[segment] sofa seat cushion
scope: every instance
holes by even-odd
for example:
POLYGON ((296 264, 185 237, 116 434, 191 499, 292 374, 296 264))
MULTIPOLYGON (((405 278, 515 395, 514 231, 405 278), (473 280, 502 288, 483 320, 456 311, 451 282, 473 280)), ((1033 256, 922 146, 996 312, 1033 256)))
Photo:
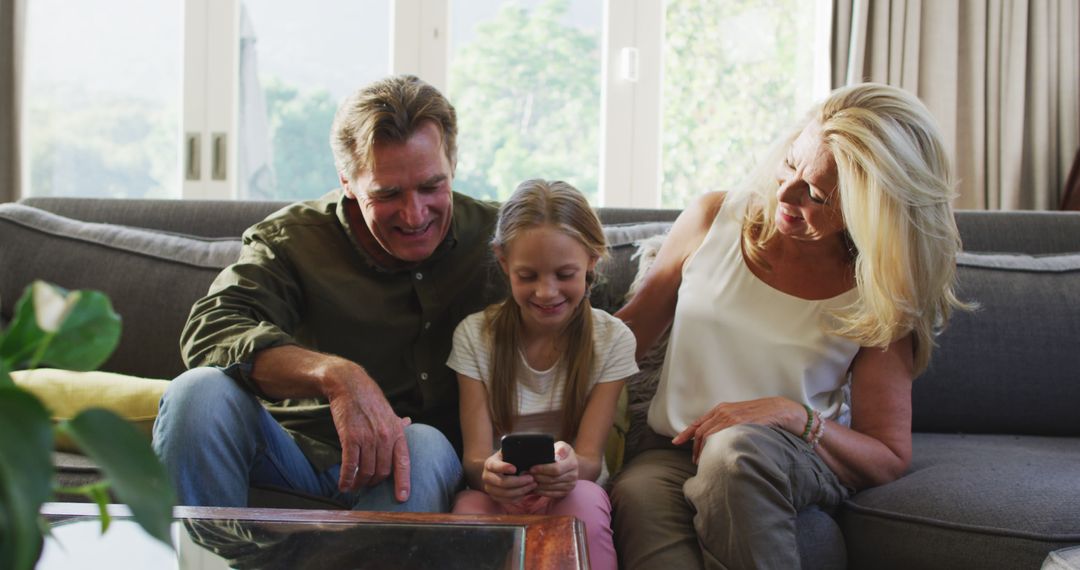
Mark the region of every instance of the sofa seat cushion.
POLYGON ((1051 551, 1080 543, 1080 438, 992 435, 913 434, 913 460, 909 473, 895 482, 855 494, 844 506, 841 524, 847 541, 849 561, 853 568, 1037 568, 1051 551))
MULTIPOLYGON (((11 375, 16 384, 34 395, 45 404, 54 421, 69 420, 87 408, 102 408, 112 411, 128 421, 150 440, 159 402, 169 382, 164 380, 148 379, 103 372, 76 372, 53 369, 38 369, 30 371, 15 371, 11 375)), ((77 452, 78 448, 66 437, 58 437, 55 448, 60 451, 77 452)))

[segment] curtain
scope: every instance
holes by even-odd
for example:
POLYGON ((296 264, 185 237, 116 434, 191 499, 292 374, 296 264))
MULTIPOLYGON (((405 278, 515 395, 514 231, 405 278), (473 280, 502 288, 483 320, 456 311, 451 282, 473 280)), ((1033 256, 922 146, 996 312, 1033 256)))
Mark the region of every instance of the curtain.
POLYGON ((20 168, 19 139, 19 108, 22 29, 21 21, 23 0, 0 0, 0 203, 13 201, 19 198, 20 168))
POLYGON ((1065 181, 1075 153, 1080 146, 1080 4, 1075 0, 833 0, 832 85, 836 87, 867 81, 886 83, 916 93, 937 118, 959 180, 957 207, 981 209, 1054 209, 1062 202, 1065 181))

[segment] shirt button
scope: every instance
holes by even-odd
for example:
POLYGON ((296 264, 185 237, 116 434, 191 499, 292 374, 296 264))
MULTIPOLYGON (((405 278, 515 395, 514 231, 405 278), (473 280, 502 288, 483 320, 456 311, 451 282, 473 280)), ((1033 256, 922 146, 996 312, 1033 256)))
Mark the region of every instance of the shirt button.
POLYGON ((422 280, 423 278, 423 274, 419 272, 418 271, 415 275, 415 278, 418 280, 422 280))
POLYGON ((420 379, 422 380, 426 380, 428 379, 428 375, 426 372, 422 372, 420 375, 420 379))
POLYGON ((424 327, 425 330, 430 329, 431 325, 431 322, 425 322, 424 327))

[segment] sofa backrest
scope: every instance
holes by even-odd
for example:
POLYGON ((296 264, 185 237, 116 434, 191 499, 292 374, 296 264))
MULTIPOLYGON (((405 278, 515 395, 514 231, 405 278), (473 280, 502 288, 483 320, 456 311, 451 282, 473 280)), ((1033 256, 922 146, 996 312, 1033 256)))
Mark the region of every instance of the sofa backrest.
MULTIPOLYGON (((69 289, 93 289, 106 292, 123 321, 121 342, 102 370, 145 377, 171 379, 184 370, 179 351, 179 336, 193 303, 205 294, 215 276, 238 257, 242 232, 288 202, 137 200, 65 198, 27 198, 16 204, 0 204, 0 310, 0 322, 10 320, 16 300, 34 279, 44 279, 69 289)), ((605 280, 593 292, 593 304, 608 311, 618 307, 635 271, 633 256, 636 240, 665 230, 678 211, 607 208, 599 211, 611 243, 611 255, 599 269, 605 280)))
POLYGON ((1080 212, 959 212, 956 217, 966 249, 958 260, 958 296, 965 301, 974 301, 980 306, 974 311, 957 311, 939 340, 927 371, 915 381, 913 389, 913 427, 914 431, 1059 435, 1080 435, 1080 415, 1076 410, 1080 400, 1080 212))

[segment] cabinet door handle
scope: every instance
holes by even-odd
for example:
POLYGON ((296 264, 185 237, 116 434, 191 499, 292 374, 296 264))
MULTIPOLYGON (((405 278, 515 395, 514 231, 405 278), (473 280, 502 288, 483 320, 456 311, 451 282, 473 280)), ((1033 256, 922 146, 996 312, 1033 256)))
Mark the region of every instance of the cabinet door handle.
POLYGON ((226 133, 212 133, 212 172, 211 177, 213 180, 220 181, 226 180, 227 176, 227 137, 226 133))
POLYGON ((200 133, 194 132, 190 132, 185 134, 185 179, 189 181, 196 181, 200 179, 201 175, 201 138, 200 133))

